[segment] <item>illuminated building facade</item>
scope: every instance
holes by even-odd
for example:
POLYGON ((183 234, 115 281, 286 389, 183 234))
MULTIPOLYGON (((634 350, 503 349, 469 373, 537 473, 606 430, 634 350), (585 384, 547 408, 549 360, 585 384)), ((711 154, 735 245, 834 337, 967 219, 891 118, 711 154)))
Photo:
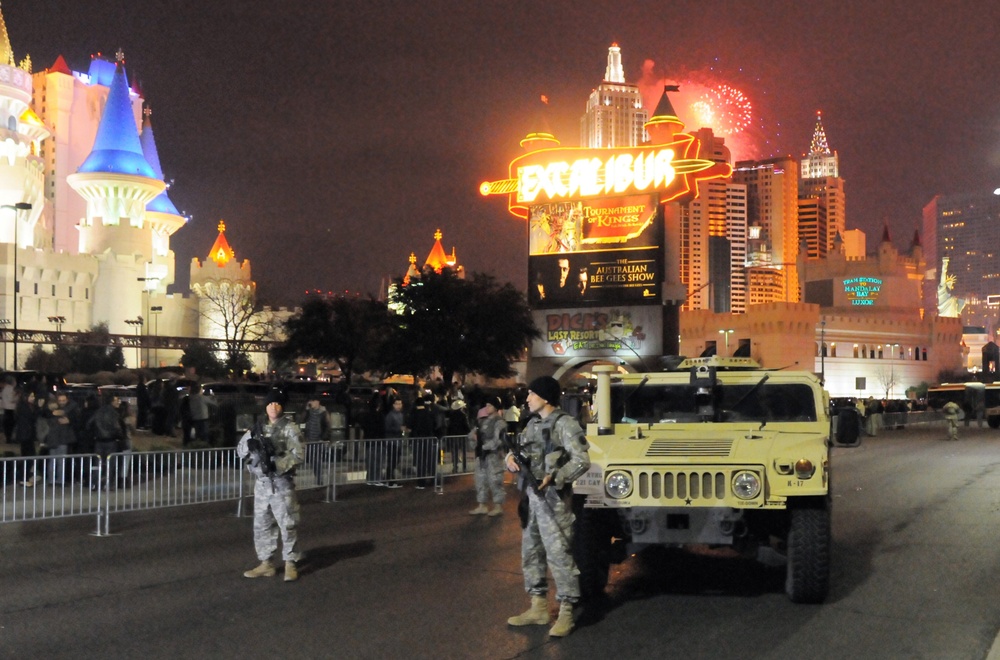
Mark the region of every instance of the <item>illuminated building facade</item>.
POLYGON ((837 152, 830 150, 821 116, 818 112, 809 153, 801 160, 799 190, 799 228, 801 237, 806 246, 807 254, 810 258, 823 257, 832 248, 835 238, 846 230, 844 181, 839 176, 839 158, 837 152))
POLYGON ((969 350, 962 347, 963 327, 959 318, 944 318, 925 311, 921 288, 926 264, 919 241, 915 240, 908 255, 900 255, 885 232, 877 253, 866 259, 848 259, 839 240, 826 258, 800 259, 800 269, 805 299, 799 303, 770 302, 752 305, 745 314, 720 314, 698 309, 680 316, 681 353, 686 355, 723 354, 727 343, 731 355, 753 358, 765 367, 807 369, 822 375, 831 396, 846 397, 904 398, 907 387, 936 382, 940 372, 960 369, 969 350))
MULTIPOLYGON (((719 312, 745 312, 746 298, 745 267, 746 251, 746 189, 744 185, 718 179, 698 181, 698 197, 680 206, 680 279, 687 287, 688 293, 682 309, 709 309, 719 312)), ((701 142, 703 156, 721 164, 730 164, 731 158, 723 139, 714 136, 712 129, 702 128, 692 134, 701 142)))
POLYGON ((935 287, 943 258, 949 258, 947 272, 955 278, 953 294, 967 302, 961 314, 966 325, 986 327, 995 337, 1000 311, 1000 245, 997 240, 1000 223, 1000 193, 984 191, 982 192, 935 196, 923 209, 923 234, 929 262, 935 273, 930 284, 935 287))
POLYGON ((592 91, 588 100, 585 113, 581 119, 581 146, 595 148, 630 147, 641 145, 649 139, 644 127, 648 117, 638 86, 626 83, 619 45, 615 43, 609 49, 607 66, 603 82, 592 91))
MULTIPOLYGON (((142 114, 143 99, 129 84, 122 52, 112 61, 94 56, 86 73, 73 71, 61 55, 50 68, 32 74, 29 57, 16 66, 4 19, 0 13, 0 113, 6 137, 0 147, 7 157, 0 159, 0 290, 4 295, 0 311, 5 331, 83 331, 103 322, 112 334, 182 337, 216 337, 216 333, 204 333, 206 314, 203 297, 167 294, 167 287, 174 283, 175 261, 169 238, 187 222, 168 196, 149 113, 142 114)), ((6 366, 22 366, 32 343, 23 341, 15 347, 5 341, 6 366)), ((160 364, 177 364, 181 351, 162 350, 155 357, 160 364)), ((266 369, 266 355, 254 355, 259 370, 266 369)), ((137 362, 148 362, 150 355, 137 352, 137 362)), ((249 282, 249 263, 243 279, 249 282)), ((192 282, 199 282, 193 269, 192 282)))
POLYGON ((799 248, 798 215, 798 162, 790 156, 759 161, 738 161, 734 168, 732 181, 746 186, 747 196, 748 251, 746 264, 747 305, 782 301, 795 302, 799 300, 799 279, 796 265, 799 248))
MULTIPOLYGON (((646 128, 651 140, 641 146, 608 148, 560 148, 555 136, 546 131, 532 130, 521 144, 527 152, 510 162, 508 179, 484 182, 479 189, 483 195, 507 195, 509 212, 528 221, 528 301, 542 337, 531 345, 527 377, 545 373, 559 377, 598 360, 638 363, 644 357, 676 352, 678 310, 685 297, 686 286, 680 281, 679 255, 683 205, 698 195, 704 181, 720 179, 723 187, 732 170, 730 164, 703 157, 701 140, 683 131, 683 125, 670 103, 668 93, 677 89, 667 86, 646 128)), ((725 233, 726 214, 724 197, 716 216, 718 233, 725 233)))

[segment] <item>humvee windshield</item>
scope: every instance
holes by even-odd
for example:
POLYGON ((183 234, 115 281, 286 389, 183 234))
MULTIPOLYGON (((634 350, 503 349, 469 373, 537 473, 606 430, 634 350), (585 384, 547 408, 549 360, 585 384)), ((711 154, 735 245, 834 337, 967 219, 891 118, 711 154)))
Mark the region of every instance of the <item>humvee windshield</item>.
POLYGON ((689 383, 629 385, 617 384, 612 385, 612 418, 616 421, 624 420, 641 423, 728 422, 748 421, 769 422, 816 422, 817 415, 813 390, 806 384, 764 382, 743 384, 718 384, 710 391, 689 383))

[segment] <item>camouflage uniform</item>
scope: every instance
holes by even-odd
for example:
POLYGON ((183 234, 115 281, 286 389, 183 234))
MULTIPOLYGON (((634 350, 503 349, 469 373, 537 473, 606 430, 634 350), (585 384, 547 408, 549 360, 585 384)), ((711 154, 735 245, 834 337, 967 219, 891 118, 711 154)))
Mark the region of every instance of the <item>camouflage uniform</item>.
MULTIPOLYGON (((299 557, 296 549, 299 508, 295 492, 294 469, 303 463, 303 448, 299 427, 289 419, 282 417, 272 423, 264 420, 261 430, 264 436, 270 438, 275 450, 274 462, 277 474, 271 477, 265 476, 260 466, 254 462, 248 463, 248 470, 255 475, 254 502, 254 542, 257 555, 262 562, 269 561, 277 548, 278 532, 280 528, 283 560, 287 562, 297 561, 299 557)), ((251 455, 248 444, 251 434, 247 431, 238 443, 237 452, 243 460, 251 455)))
POLYGON ((506 452, 504 447, 503 436, 506 432, 506 423, 499 413, 495 412, 478 420, 476 429, 469 433, 469 440, 475 442, 477 459, 474 475, 477 502, 481 504, 488 502, 491 494, 494 504, 502 506, 506 494, 503 486, 504 476, 504 456, 506 452))
POLYGON ((568 490, 574 480, 586 472, 590 465, 587 442, 583 430, 571 416, 557 408, 547 418, 533 417, 528 423, 521 437, 521 451, 529 460, 532 474, 540 483, 546 474, 553 474, 553 481, 543 492, 545 500, 530 487, 526 488, 529 508, 527 521, 522 533, 522 567, 526 592, 533 596, 545 596, 548 590, 546 566, 551 570, 560 602, 576 603, 580 598, 579 573, 572 554, 572 526, 575 519, 567 499, 561 498, 559 493, 565 486, 568 490))

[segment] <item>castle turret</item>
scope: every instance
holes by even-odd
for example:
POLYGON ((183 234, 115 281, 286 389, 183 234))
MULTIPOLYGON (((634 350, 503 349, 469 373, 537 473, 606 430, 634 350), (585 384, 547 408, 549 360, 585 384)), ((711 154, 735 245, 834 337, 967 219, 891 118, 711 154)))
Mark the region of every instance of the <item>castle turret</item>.
POLYGON ((252 311, 256 284, 252 281, 250 260, 239 261, 225 236, 226 224, 220 220, 218 227, 219 233, 204 263, 195 258, 191 261, 190 276, 191 290, 198 298, 199 336, 219 339, 230 339, 243 330, 252 311))
POLYGON ((29 106, 32 94, 32 80, 30 70, 30 58, 25 57, 20 64, 15 64, 15 59, 2 14, 0 14, 0 206, 0 242, 13 244, 16 234, 18 246, 23 247, 33 246, 33 229, 43 212, 44 164, 39 155, 40 143, 51 134, 29 106), (21 212, 14 212, 15 205, 20 205, 21 212))
POLYGON ((106 319, 112 333, 125 333, 131 330, 125 321, 143 315, 147 301, 143 294, 158 288, 162 275, 154 268, 152 229, 146 219, 146 205, 165 190, 165 186, 143 154, 132 108, 122 53, 119 51, 107 99, 92 151, 75 173, 67 178, 69 185, 87 201, 87 212, 80 225, 79 250, 81 254, 92 254, 98 259, 99 267, 93 311, 94 318, 106 319))
MULTIPOLYGON (((185 225, 188 219, 178 211, 168 195, 169 183, 167 188, 146 205, 146 220, 152 232, 153 265, 148 269, 159 279, 158 288, 162 291, 166 291, 166 286, 174 282, 174 256, 170 248, 170 237, 179 229, 185 225)), ((159 180, 165 181, 159 158, 151 121, 151 110, 147 107, 144 111, 144 120, 140 140, 142 151, 146 160, 150 164, 159 180)))
POLYGON ((120 255, 127 254, 141 255, 147 262, 152 256, 152 232, 145 216, 147 204, 165 190, 165 184, 144 157, 132 109, 123 59, 120 50, 107 101, 98 129, 93 149, 76 173, 68 177, 69 185, 87 200, 87 215, 80 227, 80 253, 100 254, 110 250, 120 255))
POLYGON ((679 86, 673 85, 665 85, 659 101, 650 119, 646 122, 644 127, 653 144, 665 144, 671 142, 675 133, 683 131, 684 123, 680 120, 669 99, 668 92, 679 92, 679 86))

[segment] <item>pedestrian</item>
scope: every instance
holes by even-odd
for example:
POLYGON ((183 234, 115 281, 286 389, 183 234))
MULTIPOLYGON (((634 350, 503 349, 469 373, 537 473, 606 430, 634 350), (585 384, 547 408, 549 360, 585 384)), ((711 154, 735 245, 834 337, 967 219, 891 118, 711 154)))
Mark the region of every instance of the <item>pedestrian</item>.
POLYGON ((515 394, 512 392, 505 403, 508 404, 504 407, 503 416, 505 422, 506 422, 508 434, 512 436, 516 435, 519 429, 520 413, 520 408, 517 403, 515 394))
POLYGON ((533 416, 527 423, 516 450, 527 459, 528 473, 523 473, 512 451, 507 454, 505 462, 508 470, 519 474, 520 486, 525 499, 518 511, 522 513, 522 567, 525 589, 531 597, 531 606, 524 612, 508 619, 510 626, 547 625, 550 620, 547 600, 548 584, 546 569, 551 570, 557 591, 556 597, 560 605, 558 618, 549 632, 550 637, 567 636, 574 628, 574 604, 580 600, 579 572, 572 556, 572 529, 574 518, 570 505, 572 482, 586 472, 590 465, 587 442, 583 431, 577 421, 559 408, 561 390, 558 382, 552 377, 544 376, 533 380, 528 389, 527 406, 533 416))
POLYGON ((382 455, 384 440, 378 439, 384 432, 383 400, 379 392, 375 390, 369 399, 367 409, 365 413, 363 430, 364 436, 366 471, 366 485, 381 486, 385 485, 381 478, 382 455))
POLYGON ((437 462, 437 416, 433 407, 433 399, 429 394, 417 398, 411 411, 409 423, 413 461, 417 478, 416 489, 425 489, 433 484, 434 469, 437 462))
POLYGON ((277 549, 279 532, 281 537, 285 582, 297 580, 298 574, 296 563, 300 556, 297 550, 297 528, 299 521, 299 507, 296 496, 294 478, 295 470, 303 461, 303 450, 300 431, 296 424, 282 415, 284 399, 279 391, 273 389, 268 395, 265 406, 266 418, 259 419, 251 430, 246 432, 238 443, 237 452, 255 478, 253 535, 256 553, 261 563, 256 567, 243 573, 246 578, 271 577, 277 573, 271 559, 277 549))
POLYGON ((136 428, 145 430, 149 428, 150 394, 145 382, 140 374, 136 389, 136 401, 137 405, 136 428))
POLYGON ((478 416, 477 427, 468 434, 469 442, 473 445, 476 459, 474 470, 474 481, 478 506, 469 512, 470 515, 487 515, 492 517, 502 515, 505 496, 504 483, 504 461, 502 457, 506 454, 506 442, 507 426, 501 414, 502 405, 498 396, 488 397, 478 416), (493 502, 493 509, 488 509, 487 504, 491 497, 493 502))
MULTIPOLYGON (((100 464, 103 468, 100 480, 92 474, 91 483, 91 489, 95 490, 99 487, 103 489, 107 488, 109 481, 114 484, 117 480, 117 476, 109 479, 111 468, 109 460, 110 455, 121 451, 126 439, 126 430, 118 409, 120 402, 119 397, 113 395, 104 401, 88 419, 86 432, 95 439, 94 452, 100 456, 100 464)), ((99 472, 98 466, 92 466, 92 473, 99 472)))
POLYGON ((329 413, 316 397, 307 401, 306 406, 300 415, 299 420, 304 430, 304 436, 306 456, 306 464, 312 466, 318 484, 323 482, 324 460, 329 446, 331 423, 329 413))
POLYGON ((392 408, 386 415, 384 422, 385 450, 386 463, 385 484, 387 488, 399 488, 402 486, 394 479, 401 451, 401 439, 407 435, 406 420, 403 409, 403 402, 401 398, 397 398, 392 401, 392 408))
POLYGON ((18 399, 14 432, 17 442, 20 446, 20 453, 24 459, 20 485, 27 487, 33 487, 35 482, 34 459, 29 458, 36 456, 36 424, 37 416, 36 397, 33 391, 26 389, 18 399))
POLYGON ((941 408, 948 425, 948 441, 958 441, 958 423, 962 409, 960 405, 953 401, 949 401, 941 408))
POLYGON ((74 450, 77 443, 77 428, 79 424, 80 411, 75 402, 70 401, 66 392, 58 391, 54 399, 49 400, 47 417, 48 423, 48 430, 46 440, 50 456, 48 482, 52 485, 65 485, 66 479, 66 457, 74 450))
POLYGON ((176 377, 172 377, 163 385, 162 396, 164 421, 164 435, 173 439, 180 411, 180 399, 176 377))
POLYGON ((7 375, 4 379, 2 389, 0 389, 0 405, 3 411, 3 429, 5 441, 12 444, 15 442, 14 433, 17 398, 16 381, 13 376, 7 375))
POLYGON ((190 438, 186 435, 184 440, 185 444, 190 441, 198 441, 210 445, 209 431, 210 409, 209 403, 203 393, 203 389, 201 383, 194 383, 189 386, 187 410, 191 429, 189 432, 190 438))

